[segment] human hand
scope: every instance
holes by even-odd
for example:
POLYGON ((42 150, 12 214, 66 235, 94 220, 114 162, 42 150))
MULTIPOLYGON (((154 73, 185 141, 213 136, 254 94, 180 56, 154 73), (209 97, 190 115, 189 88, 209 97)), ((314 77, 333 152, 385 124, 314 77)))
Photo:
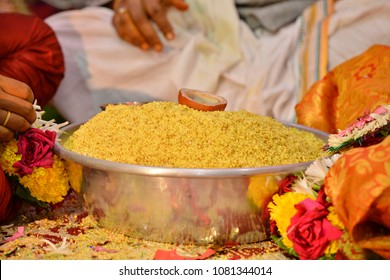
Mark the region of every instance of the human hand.
POLYGON ((160 52, 163 48, 163 46, 152 23, 153 21, 164 35, 167 40, 174 40, 174 31, 166 16, 166 12, 169 7, 172 6, 181 11, 187 10, 188 6, 185 0, 115 0, 113 9, 115 13, 113 19, 113 24, 119 36, 124 40, 146 51, 152 48, 156 51, 160 52))
POLYGON ((0 141, 2 142, 11 140, 14 136, 15 132, 23 132, 27 130, 36 119, 36 113, 32 103, 34 100, 34 95, 31 89, 27 84, 5 76, 0 75, 0 141))

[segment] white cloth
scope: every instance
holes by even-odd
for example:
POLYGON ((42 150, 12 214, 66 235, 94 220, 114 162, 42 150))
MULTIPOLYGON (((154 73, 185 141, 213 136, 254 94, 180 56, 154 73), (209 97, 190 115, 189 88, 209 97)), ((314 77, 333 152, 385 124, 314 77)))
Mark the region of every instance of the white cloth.
MULTIPOLYGON (((227 110, 237 110, 241 109, 287 121, 293 121, 295 116, 294 107, 299 100, 295 99, 297 88, 297 46, 299 38, 300 24, 299 19, 274 35, 267 35, 257 38, 247 26, 239 20, 233 1, 207 0, 188 0, 189 10, 183 13, 172 9, 169 16, 177 38, 170 42, 164 41, 164 53, 144 52, 119 39, 111 23, 113 12, 106 8, 92 7, 74 11, 63 12, 47 18, 46 21, 55 31, 63 48, 66 64, 65 77, 52 103, 69 122, 84 122, 100 111, 100 105, 117 102, 163 100, 176 101, 178 90, 185 87, 209 91, 225 97, 228 101, 227 110)), ((331 19, 330 42, 331 51, 330 56, 346 59, 357 53, 363 52, 367 46, 375 43, 390 44, 389 40, 390 24, 380 29, 372 30, 366 28, 359 38, 367 38, 363 43, 354 41, 356 36, 349 34, 343 34, 344 40, 337 34, 360 19, 355 17, 349 22, 344 21, 343 14, 349 14, 348 4, 363 11, 372 18, 382 14, 381 19, 386 22, 390 9, 390 1, 378 0, 365 1, 341 0, 345 5, 338 9, 338 16, 331 19), (354 49, 353 53, 349 52, 350 47, 354 49)), ((363 21, 363 25, 370 25, 370 21, 363 21)))
POLYGON ((330 37, 328 49, 329 49, 329 70, 349 59, 360 54, 374 44, 380 44, 390 46, 390 0, 359 0, 357 1, 349 0, 336 1, 335 12, 331 19, 328 32, 330 37))
MULTIPOLYGON (((263 109, 272 107, 271 111, 282 112, 289 95, 286 89, 284 101, 279 91, 284 90, 284 85, 291 86, 290 82, 282 82, 279 74, 285 66, 281 61, 282 56, 287 57, 297 35, 286 31, 283 36, 258 41, 249 29, 238 18, 233 1, 201 0, 189 1, 190 7, 188 12, 182 13, 172 10, 170 16, 177 38, 171 42, 165 42, 164 53, 144 52, 119 39, 111 23, 112 11, 104 8, 92 7, 76 11, 62 12, 45 20, 55 31, 63 48, 66 62, 66 73, 53 102, 63 116, 71 122, 85 121, 100 111, 99 105, 112 102, 163 100, 176 101, 178 90, 184 87, 210 91, 223 96, 229 101, 228 110, 248 109, 264 114, 270 113, 263 109), (270 89, 268 94, 258 96, 259 88, 276 84, 278 90, 270 89), (280 107, 273 102, 277 94, 280 101, 280 107), (263 50, 276 50, 270 53, 263 50)), ((297 27, 291 26, 291 29, 298 31, 297 27)), ((293 106, 294 101, 290 101, 289 107, 293 106)))

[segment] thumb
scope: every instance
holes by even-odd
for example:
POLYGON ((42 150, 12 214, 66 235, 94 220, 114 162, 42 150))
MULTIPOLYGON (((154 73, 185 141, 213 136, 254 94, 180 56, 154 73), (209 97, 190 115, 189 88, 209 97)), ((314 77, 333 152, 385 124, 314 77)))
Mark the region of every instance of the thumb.
POLYGON ((183 0, 170 0, 168 1, 170 5, 174 6, 176 8, 181 11, 186 11, 188 8, 189 7, 187 3, 183 0))

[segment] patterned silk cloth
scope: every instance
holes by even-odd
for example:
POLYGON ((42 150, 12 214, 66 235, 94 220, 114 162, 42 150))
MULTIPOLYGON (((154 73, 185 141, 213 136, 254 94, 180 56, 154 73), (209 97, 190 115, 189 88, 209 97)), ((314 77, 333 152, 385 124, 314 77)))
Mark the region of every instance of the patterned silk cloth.
POLYGON ((380 143, 372 146, 352 149, 345 153, 332 167, 329 171, 325 179, 325 190, 332 201, 339 217, 345 225, 353 240, 360 248, 370 250, 387 259, 390 259, 390 137, 388 137, 380 143))
MULTIPOLYGON (((386 259, 390 259, 390 137, 386 137, 381 143, 366 147, 355 148, 345 152, 342 156, 331 168, 325 178, 325 189, 333 204, 339 217, 346 227, 353 241, 360 247, 371 251, 386 259)), ((380 105, 390 104, 390 47, 381 45, 374 45, 362 54, 343 63, 328 73, 325 77, 314 84, 296 107, 298 123, 325 131, 332 134, 344 129, 366 113, 373 110, 380 105)))
POLYGON ((390 47, 381 45, 374 45, 362 54, 347 61, 336 67, 311 87, 296 107, 297 119, 298 123, 330 133, 337 133, 339 129, 344 129, 358 118, 368 111, 374 110, 377 106, 385 104, 390 104, 390 47))

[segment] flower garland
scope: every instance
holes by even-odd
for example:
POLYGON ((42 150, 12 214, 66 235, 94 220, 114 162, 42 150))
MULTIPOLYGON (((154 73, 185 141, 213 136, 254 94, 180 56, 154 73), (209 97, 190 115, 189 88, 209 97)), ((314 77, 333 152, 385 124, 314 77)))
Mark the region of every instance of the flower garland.
POLYGON ((390 104, 378 107, 370 113, 368 112, 361 117, 358 118, 356 122, 347 127, 346 129, 341 131, 337 134, 333 134, 329 136, 328 144, 323 148, 327 151, 332 153, 339 152, 355 147, 369 146, 377 143, 381 141, 390 134, 390 104))
POLYGON ((55 204, 62 201, 67 194, 70 188, 69 179, 63 160, 57 155, 53 153, 54 144, 56 140, 56 135, 61 132, 60 129, 69 123, 56 124, 54 120, 46 121, 41 118, 45 112, 35 103, 33 105, 37 115, 36 120, 28 130, 22 133, 17 134, 13 139, 8 142, 0 144, 0 163, 3 169, 11 183, 14 193, 18 196, 28 201, 37 203, 40 206, 46 207, 50 204, 55 204))
POLYGON ((268 206, 270 218, 270 229, 272 239, 291 256, 301 259, 335 259, 341 255, 358 258, 363 255, 363 251, 350 240, 349 234, 342 222, 340 221, 330 200, 324 192, 324 179, 332 165, 339 159, 344 151, 356 147, 363 147, 378 143, 390 134, 390 105, 377 107, 372 113, 367 113, 350 126, 336 134, 330 135, 328 142, 323 149, 329 153, 329 157, 314 161, 304 173, 288 175, 278 183, 279 192, 273 196, 268 206))

